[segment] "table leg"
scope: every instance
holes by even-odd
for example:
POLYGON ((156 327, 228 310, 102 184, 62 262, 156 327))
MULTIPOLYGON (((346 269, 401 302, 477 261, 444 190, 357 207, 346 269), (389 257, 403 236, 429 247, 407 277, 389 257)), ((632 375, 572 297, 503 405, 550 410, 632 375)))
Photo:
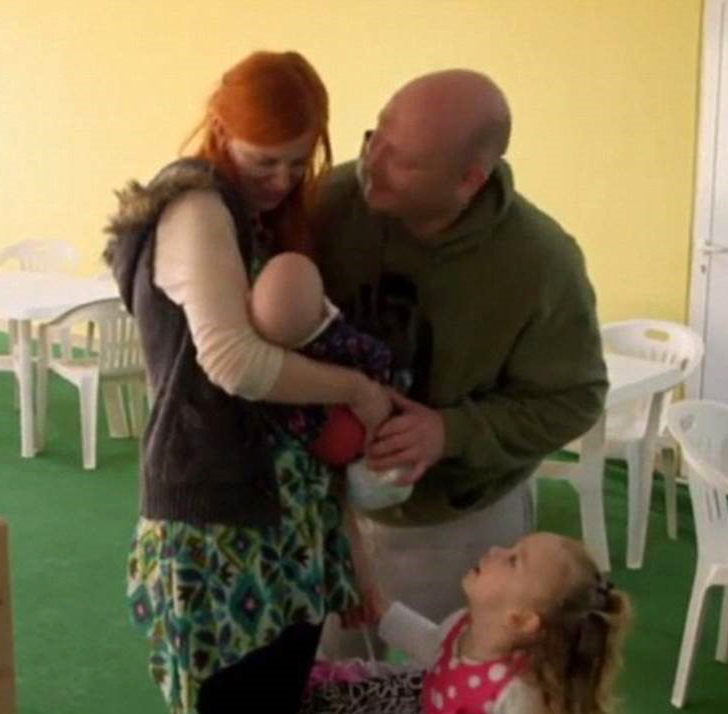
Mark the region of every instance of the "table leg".
POLYGON ((646 542, 653 477, 655 448, 662 409, 666 392, 652 394, 645 436, 632 447, 637 449, 637 455, 638 473, 629 476, 633 482, 629 500, 628 525, 628 536, 626 564, 629 569, 636 569, 642 567, 646 542))
POLYGON ((18 325, 18 340, 17 347, 19 394, 20 402, 21 438, 21 455, 25 458, 35 457, 34 420, 33 385, 31 342, 31 324, 29 320, 19 320, 18 325))
POLYGON ((605 456, 606 413, 602 413, 600 420, 582 437, 581 452, 576 485, 579 495, 582 537, 587 548, 602 572, 610 571, 610 560, 603 500, 603 487, 605 456))
POLYGON ((11 599, 8 533, 7 523, 0 518, 0 711, 4 714, 16 714, 16 686, 11 599))

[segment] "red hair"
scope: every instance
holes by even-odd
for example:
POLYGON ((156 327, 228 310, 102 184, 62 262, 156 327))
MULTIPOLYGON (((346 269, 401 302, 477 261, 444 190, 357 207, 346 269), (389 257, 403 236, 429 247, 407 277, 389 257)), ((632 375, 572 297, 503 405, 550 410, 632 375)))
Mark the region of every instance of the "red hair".
POLYGON ((221 139, 220 128, 227 136, 263 146, 270 146, 290 142, 311 129, 316 137, 312 156, 303 179, 280 206, 266 215, 265 222, 274 232, 279 250, 294 250, 311 254, 311 244, 309 222, 318 183, 331 166, 331 151, 328 130, 328 94, 319 76, 310 64, 297 52, 280 53, 259 51, 252 54, 235 65, 224 74, 219 86, 208 101, 205 117, 192 135, 202 132, 202 140, 196 155, 208 160, 229 179, 237 184, 237 172, 221 139))

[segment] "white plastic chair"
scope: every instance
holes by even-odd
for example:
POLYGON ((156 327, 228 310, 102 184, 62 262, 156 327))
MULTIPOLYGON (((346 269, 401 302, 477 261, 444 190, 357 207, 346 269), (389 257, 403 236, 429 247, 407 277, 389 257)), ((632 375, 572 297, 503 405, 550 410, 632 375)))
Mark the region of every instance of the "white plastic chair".
POLYGON ((80 393, 80 404, 84 469, 93 469, 96 465, 96 445, 98 398, 99 387, 103 390, 111 433, 115 436, 140 435, 143 426, 146 377, 136 325, 119 298, 91 302, 75 308, 41 327, 39 337, 40 346, 36 400, 38 449, 44 446, 47 408, 48 370, 52 371, 76 386, 80 393), (57 357, 52 355, 49 337, 49 330, 68 327, 84 322, 88 327, 84 354, 70 357, 57 357), (129 429, 124 403, 123 387, 128 388, 131 426, 129 429), (99 339, 93 338, 97 330, 99 339))
MULTIPOLYGON (((65 241, 52 239, 46 240, 31 239, 12 244, 0 250, 0 265, 8 262, 16 264, 19 269, 25 271, 72 272, 79 264, 79 253, 74 245, 65 241)), ((8 320, 9 354, 0 355, 0 371, 16 372, 15 346, 17 342, 17 324, 15 320, 8 320)), ((60 338, 63 354, 69 357, 71 349, 71 341, 70 332, 66 330, 61 333, 60 338)), ((16 388, 15 397, 15 406, 18 407, 18 397, 16 388)))
POLYGON ((65 241, 53 239, 45 240, 30 239, 9 245, 0 251, 0 264, 10 261, 16 261, 20 270, 33 271, 49 271, 70 272, 77 267, 79 260, 79 255, 75 246, 65 241))
MULTIPOLYGON (((641 568, 644 559, 645 537, 649 515, 651 484, 640 484, 638 478, 643 451, 648 448, 646 436, 651 400, 651 396, 610 408, 607 412, 605 432, 606 446, 605 456, 626 459, 628 472, 628 518, 626 563, 629 568, 641 568)), ((632 320, 602 325, 601 329, 604 351, 652 360, 679 366, 682 373, 677 386, 696 368, 703 356, 704 349, 701 337, 689 328, 677 323, 653 320, 632 320)), ((602 569, 608 569, 608 556, 599 545, 601 541, 593 527, 595 521, 604 510, 601 484, 584 483, 579 477, 580 471, 548 458, 541 465, 535 474, 536 478, 568 479, 579 493, 583 537, 602 569)), ((656 448, 659 451, 671 450, 672 458, 663 460, 668 534, 674 539, 677 534, 676 481, 677 457, 674 442, 665 431, 665 415, 672 396, 670 392, 664 395, 656 448)), ((581 439, 564 446, 565 451, 581 453, 581 439)))
POLYGON ((698 640, 702 629, 706 595, 709 588, 717 586, 724 588, 716 653, 716 659, 728 663, 728 405, 710 401, 687 400, 671 405, 667 415, 667 428, 680 445, 683 457, 688 466, 688 479, 697 537, 697 564, 689 603, 671 700, 673 706, 680 707, 684 705, 698 640))
MULTIPOLYGON (((643 562, 645 541, 637 535, 647 527, 651 497, 651 480, 644 492, 645 496, 640 504, 638 476, 640 459, 646 446, 644 439, 649 415, 650 399, 644 398, 609 410, 606 423, 607 457, 626 459, 628 475, 628 520, 627 567, 640 568, 643 562)), ((678 366, 682 372, 681 385, 698 365, 703 357, 704 345, 701 336, 684 325, 668 321, 648 320, 632 320, 603 325, 601 330, 604 351, 638 357, 678 366)), ((666 431, 666 414, 674 393, 674 389, 664 396, 655 453, 649 459, 653 462, 656 455, 661 453, 662 471, 665 483, 665 504, 667 532, 672 539, 677 537, 676 480, 678 465, 678 456, 675 442, 666 431)))

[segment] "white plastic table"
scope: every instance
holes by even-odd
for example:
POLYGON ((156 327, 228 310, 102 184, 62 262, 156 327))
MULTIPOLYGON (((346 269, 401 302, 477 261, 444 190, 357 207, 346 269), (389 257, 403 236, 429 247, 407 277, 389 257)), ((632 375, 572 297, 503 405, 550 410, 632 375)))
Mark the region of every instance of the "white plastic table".
POLYGON ((73 307, 96 300, 119 297, 118 289, 114 280, 103 278, 87 278, 61 273, 19 271, 15 272, 0 272, 0 319, 18 321, 18 341, 13 362, 19 385, 21 432, 21 455, 26 458, 35 457, 35 421, 33 391, 33 377, 31 347, 31 325, 33 321, 50 321, 73 307))
MULTIPOLYGON (((682 374, 677 366, 629 356, 607 353, 605 357, 610 384, 606 397, 604 411, 595 425, 581 437, 581 451, 578 464, 545 460, 539 469, 539 475, 554 478, 568 478, 579 491, 581 523, 584 542, 602 571, 611 570, 603 502, 603 481, 606 453, 606 420, 609 409, 638 398, 651 397, 650 409, 644 442, 645 446, 641 453, 637 500, 629 505, 640 513, 645 499, 649 498, 652 484, 654 451, 665 394, 679 382, 682 374)), ((641 556, 644 551, 648 520, 644 519, 640 526, 633 550, 641 556)), ((637 563, 627 563, 632 567, 638 567, 637 563)))

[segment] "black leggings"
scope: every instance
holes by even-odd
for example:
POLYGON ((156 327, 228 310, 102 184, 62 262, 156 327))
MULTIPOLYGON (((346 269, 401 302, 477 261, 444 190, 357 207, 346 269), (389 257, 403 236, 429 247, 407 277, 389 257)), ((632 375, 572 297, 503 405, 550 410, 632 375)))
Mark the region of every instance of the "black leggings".
POLYGON ((221 714, 225 713, 266 711, 276 714, 296 714, 299 710, 302 696, 315 656, 321 634, 322 626, 302 623, 289 626, 270 644, 252 651, 237 663, 217 672, 203 682, 198 693, 197 710, 199 714, 221 714))

